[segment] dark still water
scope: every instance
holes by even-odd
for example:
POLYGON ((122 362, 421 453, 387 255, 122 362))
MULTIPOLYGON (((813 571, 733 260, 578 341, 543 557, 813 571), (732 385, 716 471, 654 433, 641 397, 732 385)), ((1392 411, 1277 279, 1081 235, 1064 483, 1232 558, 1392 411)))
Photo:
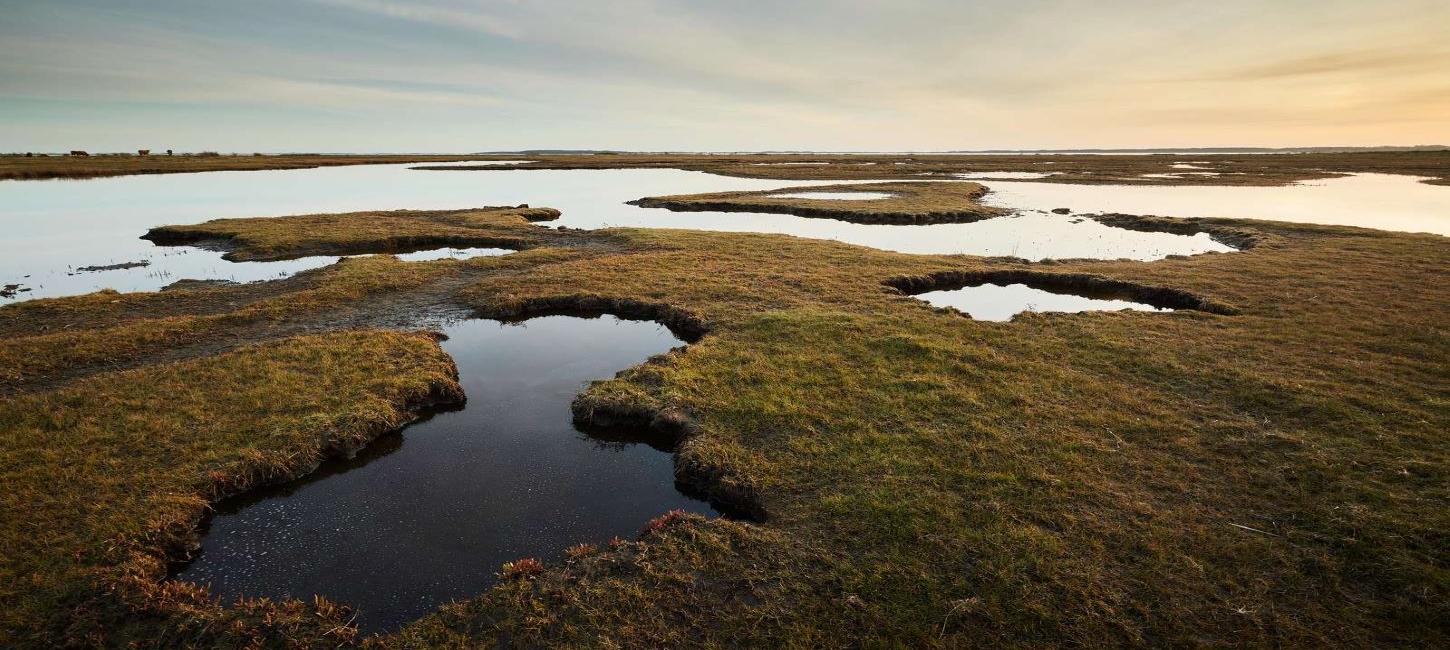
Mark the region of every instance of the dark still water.
POLYGON ((587 381, 604 378, 682 343, 663 327, 653 322, 550 316, 515 324, 473 319, 449 327, 443 346, 456 360, 468 402, 461 410, 441 412, 394 435, 384 436, 352 460, 329 462, 308 478, 223 502, 209 525, 201 554, 175 578, 209 585, 228 603, 240 596, 309 598, 317 593, 358 608, 357 624, 365 631, 387 631, 426 614, 445 602, 475 595, 490 587, 501 564, 522 557, 557 558, 568 545, 632 536, 650 519, 673 508, 714 514, 707 504, 682 495, 673 485, 672 456, 648 445, 592 438, 572 426, 569 404, 587 381))

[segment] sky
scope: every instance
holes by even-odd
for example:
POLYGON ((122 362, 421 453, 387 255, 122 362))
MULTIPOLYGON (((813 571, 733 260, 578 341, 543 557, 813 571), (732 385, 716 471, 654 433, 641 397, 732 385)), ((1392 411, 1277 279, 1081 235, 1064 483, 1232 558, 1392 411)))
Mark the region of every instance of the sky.
POLYGON ((463 152, 549 148, 697 151, 793 150, 880 151, 1018 148, 1409 145, 1450 143, 1450 0, 1002 0, 791 0, 711 2, 700 0, 251 0, 0 0, 0 151, 177 149, 234 152, 463 152))

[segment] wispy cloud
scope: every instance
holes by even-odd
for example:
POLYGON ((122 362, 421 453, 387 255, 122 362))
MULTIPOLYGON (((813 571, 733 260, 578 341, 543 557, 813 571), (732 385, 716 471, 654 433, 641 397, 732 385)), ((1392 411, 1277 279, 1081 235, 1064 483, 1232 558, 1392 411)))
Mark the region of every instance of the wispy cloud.
POLYGON ((0 146, 43 148, 42 134, 64 132, 104 141, 110 131, 179 128, 161 106, 186 106, 186 114, 255 115, 253 132, 209 130, 201 119, 192 135, 200 148, 218 148, 222 138, 328 150, 454 148, 471 139, 502 147, 577 146, 693 149, 790 148, 922 148, 1313 143, 1307 137, 1359 143, 1450 140, 1450 124, 1430 112, 1442 107, 1449 56, 1440 27, 1450 21, 1450 4, 1440 0, 1286 0, 1269 4, 1250 0, 1079 3, 1062 0, 906 0, 891 3, 868 0, 708 3, 685 0, 309 0, 260 0, 229 5, 166 0, 141 4, 77 0, 65 3, 15 3, 0 21, 0 146), (114 119, 77 120, 58 110, 51 119, 34 108, 62 104, 94 116, 115 105, 114 119), (327 115, 321 126, 277 115, 327 115), (24 101, 26 124, 4 120, 24 101))
POLYGON ((504 38, 520 38, 526 31, 521 27, 490 13, 488 3, 477 3, 466 6, 453 7, 421 2, 393 2, 385 0, 311 0, 317 3, 350 10, 375 14, 393 18, 451 28, 465 28, 504 38))
POLYGON ((1434 70, 1444 72, 1447 59, 1443 54, 1437 56, 1422 49, 1396 48, 1326 52, 1305 56, 1297 56, 1281 60, 1248 65, 1225 71, 1205 78, 1211 80, 1248 82, 1253 81, 1268 81, 1313 75, 1388 74, 1434 70))

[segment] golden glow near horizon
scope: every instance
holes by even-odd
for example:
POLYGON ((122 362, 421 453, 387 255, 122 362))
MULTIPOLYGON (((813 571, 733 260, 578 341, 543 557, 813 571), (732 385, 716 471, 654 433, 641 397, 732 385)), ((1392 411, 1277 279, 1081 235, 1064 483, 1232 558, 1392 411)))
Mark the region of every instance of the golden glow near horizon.
POLYGON ((158 146, 236 150, 460 151, 540 147, 702 150, 779 149, 869 150, 1076 147, 1300 146, 1450 143, 1450 2, 1442 0, 1280 2, 838 1, 711 3, 661 0, 508 2, 475 0, 319 0, 303 3, 268 0, 230 5, 165 1, 121 9, 108 2, 0 2, 0 150, 158 146))

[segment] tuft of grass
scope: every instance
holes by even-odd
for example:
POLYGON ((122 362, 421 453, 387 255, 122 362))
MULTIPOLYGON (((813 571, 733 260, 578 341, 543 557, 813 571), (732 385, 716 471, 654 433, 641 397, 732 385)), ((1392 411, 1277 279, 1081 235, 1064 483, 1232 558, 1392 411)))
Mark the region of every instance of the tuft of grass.
POLYGON ((543 573, 545 568, 542 562, 535 558, 530 557, 504 563, 498 574, 499 579, 503 581, 509 581, 526 580, 537 576, 543 573))

